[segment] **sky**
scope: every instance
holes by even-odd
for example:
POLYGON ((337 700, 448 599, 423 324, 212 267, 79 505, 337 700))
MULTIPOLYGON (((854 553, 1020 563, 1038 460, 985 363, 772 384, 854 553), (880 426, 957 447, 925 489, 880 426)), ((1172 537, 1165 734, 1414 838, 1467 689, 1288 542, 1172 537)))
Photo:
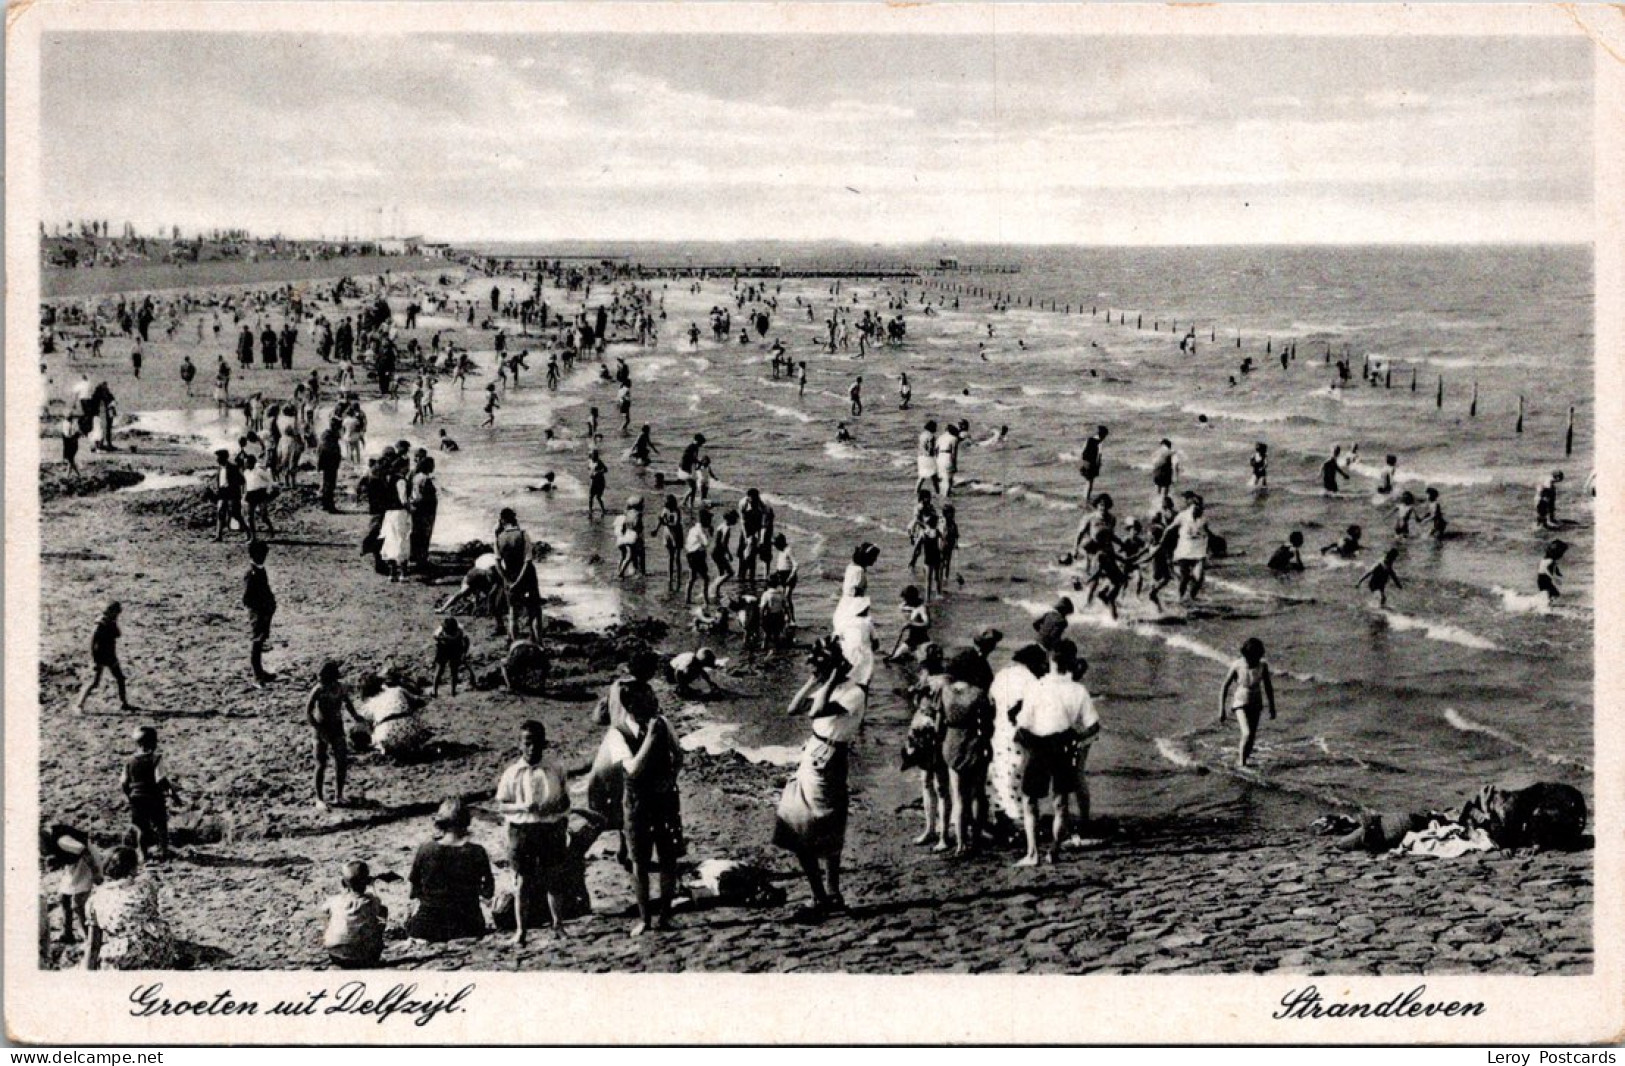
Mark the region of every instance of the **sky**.
POLYGON ((1590 241, 1593 223, 1592 59, 1585 39, 990 36, 407 35, 54 33, 44 39, 41 94, 42 196, 46 223, 89 217, 192 230, 231 226, 304 237, 422 235, 432 240, 838 240, 867 243, 1197 244, 1590 241))

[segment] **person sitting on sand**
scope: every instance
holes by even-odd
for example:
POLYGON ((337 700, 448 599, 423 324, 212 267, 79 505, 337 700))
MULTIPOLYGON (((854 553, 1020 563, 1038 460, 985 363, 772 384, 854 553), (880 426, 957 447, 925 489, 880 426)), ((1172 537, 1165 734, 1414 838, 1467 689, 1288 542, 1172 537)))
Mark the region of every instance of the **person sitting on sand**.
POLYGON ((156 883, 144 874, 136 851, 128 847, 116 847, 109 852, 103 864, 104 880, 92 891, 85 907, 89 933, 82 965, 87 970, 148 970, 172 968, 175 964, 175 940, 160 905, 156 883))
POLYGON ((351 861, 344 864, 341 879, 343 892, 328 899, 324 906, 328 919, 324 932, 323 942, 331 963, 342 969, 374 968, 382 957, 385 925, 389 910, 371 890, 373 879, 367 862, 351 861))
POLYGON ((1355 588, 1365 584, 1378 598, 1380 608, 1386 608, 1386 589, 1389 584, 1402 590, 1403 586, 1393 566, 1401 552, 1397 547, 1388 549, 1383 559, 1363 574, 1355 584, 1355 588))
POLYGON ((1245 768, 1253 750, 1262 714, 1266 706, 1273 721, 1276 717, 1276 704, 1269 667, 1264 658, 1265 649, 1261 640, 1251 636, 1240 647, 1241 658, 1234 662, 1221 687, 1219 721, 1222 725, 1229 711, 1234 711, 1240 732, 1237 767, 1245 768))
POLYGON ((451 797, 442 802, 432 820, 437 838, 418 845, 409 873, 410 897, 418 904, 404 926, 408 937, 433 943, 484 936, 488 928, 480 901, 492 899, 495 887, 489 855, 484 847, 469 840, 470 811, 460 797, 451 797))

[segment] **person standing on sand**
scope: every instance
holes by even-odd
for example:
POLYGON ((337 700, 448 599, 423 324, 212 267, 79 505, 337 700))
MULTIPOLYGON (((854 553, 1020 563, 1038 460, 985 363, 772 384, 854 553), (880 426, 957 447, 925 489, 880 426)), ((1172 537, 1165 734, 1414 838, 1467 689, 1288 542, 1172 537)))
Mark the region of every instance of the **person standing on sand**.
POLYGON ((245 576, 244 584, 243 605, 250 611, 250 658, 255 684, 260 687, 277 680, 277 675, 264 670, 263 653, 270 636, 270 628, 277 604, 264 564, 268 558, 269 546, 263 541, 254 540, 249 546, 251 565, 245 576))
POLYGON ((677 777, 683 762, 683 753, 671 725, 659 712, 659 704, 650 682, 661 665, 658 655, 646 649, 634 654, 629 663, 630 680, 617 682, 618 701, 625 713, 621 727, 637 730, 626 738, 630 756, 623 760, 623 829, 630 858, 639 917, 630 934, 635 938, 650 929, 669 929, 671 905, 677 882, 677 864, 684 851, 677 777), (649 887, 650 861, 658 854, 660 898, 651 905, 649 887))
POLYGON ((1051 650, 1052 669, 1027 686, 1019 703, 1010 711, 1026 760, 1021 779, 1026 853, 1015 865, 1028 868, 1039 865, 1037 823, 1038 803, 1047 796, 1054 796, 1053 835, 1047 858, 1055 863, 1060 843, 1067 838, 1069 801, 1076 796, 1082 809, 1080 822, 1087 817, 1080 767, 1084 759, 1079 747, 1098 732, 1099 725, 1088 692, 1074 677, 1082 671, 1074 643, 1062 637, 1051 650))
POLYGON ((994 675, 988 694, 995 709, 988 782, 989 792, 995 805, 1010 822, 1021 825, 1023 806, 1021 780, 1026 761, 1025 750, 1018 741, 1015 721, 1029 686, 1049 671, 1048 655, 1038 644, 1027 644, 1015 651, 1011 663, 994 675))
POLYGON ((861 396, 862 376, 858 375, 849 389, 850 410, 853 417, 861 416, 863 408, 861 396))
POLYGON ((118 624, 122 611, 121 603, 114 601, 107 606, 93 633, 91 644, 91 658, 92 672, 74 703, 75 711, 83 713, 86 699, 99 684, 104 671, 112 676, 116 686, 121 710, 130 711, 135 709, 127 700, 126 679, 117 656, 117 642, 121 634, 118 624))
POLYGON ((81 475, 76 459, 79 450, 80 434, 80 426, 72 411, 70 410, 65 413, 60 426, 63 460, 76 478, 81 475))
POLYGON ((332 806, 345 806, 344 793, 348 769, 348 749, 343 717, 345 711, 357 722, 364 721, 355 709, 347 689, 340 683, 341 669, 338 662, 328 659, 320 669, 317 683, 307 696, 305 716, 314 733, 315 768, 314 773, 314 802, 318 809, 326 810, 329 806, 324 797, 325 778, 330 752, 334 768, 334 797, 332 806))
POLYGON ((839 885, 849 810, 849 771, 852 746, 861 731, 867 704, 867 690, 850 679, 851 667, 834 638, 825 638, 816 644, 811 655, 813 674, 791 699, 788 714, 805 714, 811 721, 811 735, 805 743, 796 772, 786 785, 777 806, 773 843, 794 853, 808 880, 812 897, 811 905, 796 912, 796 920, 813 922, 848 909, 839 885))
POLYGON ((430 545, 438 513, 438 485, 435 479, 436 460, 426 455, 418 460, 409 485, 409 510, 411 522, 408 561, 413 567, 421 569, 427 564, 430 545))
POLYGON ((688 571, 688 579, 684 604, 692 604, 692 593, 696 583, 700 584, 702 591, 702 603, 708 607, 711 603, 711 597, 709 573, 709 557, 712 535, 712 512, 708 509, 700 509, 696 523, 688 528, 684 544, 684 548, 688 571))
POLYGON ((219 448, 215 453, 217 464, 213 488, 215 501, 216 525, 215 541, 221 542, 234 521, 242 525, 242 497, 245 481, 241 468, 233 462, 229 450, 219 448))
POLYGON ((514 901, 515 933, 511 943, 516 947, 525 945, 530 930, 547 919, 556 937, 564 937, 562 876, 567 864, 569 798, 563 766, 551 751, 544 724, 528 719, 521 727, 521 757, 505 769, 498 783, 492 809, 505 816, 510 857, 515 879, 514 901), (545 897, 547 912, 540 906, 545 897))
POLYGON ((1269 667, 1264 658, 1265 649, 1261 640, 1254 637, 1247 639, 1240 648, 1241 658, 1233 663, 1221 688, 1219 722, 1223 725, 1228 710, 1234 711, 1240 732, 1237 767, 1246 768, 1254 746, 1263 711, 1267 705, 1271 720, 1276 719, 1276 704, 1269 667))
POLYGON ((510 507, 501 510, 492 548, 497 556, 496 571, 504 586, 508 608, 508 640, 519 641, 519 621, 522 613, 525 618, 532 642, 539 642, 540 617, 541 613, 539 585, 534 565, 534 548, 529 535, 519 526, 515 512, 510 507))
POLYGON ((317 451, 317 466, 320 476, 320 506, 326 513, 337 513, 336 500, 337 480, 343 457, 343 451, 340 440, 340 425, 335 421, 324 430, 317 451))

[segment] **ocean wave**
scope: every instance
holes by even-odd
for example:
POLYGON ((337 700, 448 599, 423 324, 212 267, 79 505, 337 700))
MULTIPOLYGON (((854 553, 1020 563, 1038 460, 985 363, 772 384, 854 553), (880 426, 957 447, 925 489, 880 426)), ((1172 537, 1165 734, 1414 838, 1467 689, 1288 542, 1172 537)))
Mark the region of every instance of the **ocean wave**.
POLYGON ((824 443, 824 451, 827 456, 837 461, 844 462, 858 460, 864 457, 862 451, 855 445, 839 441, 830 441, 824 443))
POLYGON ((1180 738, 1170 737, 1156 737, 1153 741, 1156 750, 1161 757, 1171 764, 1183 770, 1195 770, 1202 769, 1199 762, 1180 738))
MULTIPOLYGON (((750 403, 781 417, 793 419, 804 424, 810 424, 816 421, 815 417, 804 412, 759 400, 751 399, 750 403)), ((698 400, 697 396, 693 399, 698 400)))
POLYGON ((1493 651, 1502 650, 1495 643, 1451 624, 1409 616, 1390 611, 1385 611, 1381 613, 1391 628, 1403 631, 1420 632, 1429 639, 1477 650, 1493 651))
POLYGON ((1451 708, 1446 708, 1443 713, 1444 720, 1453 728, 1461 732, 1476 733, 1489 737, 1507 746, 1523 752, 1535 759, 1557 765, 1574 766, 1591 773, 1592 766, 1577 758, 1548 752, 1521 741, 1496 728, 1470 718, 1451 708))

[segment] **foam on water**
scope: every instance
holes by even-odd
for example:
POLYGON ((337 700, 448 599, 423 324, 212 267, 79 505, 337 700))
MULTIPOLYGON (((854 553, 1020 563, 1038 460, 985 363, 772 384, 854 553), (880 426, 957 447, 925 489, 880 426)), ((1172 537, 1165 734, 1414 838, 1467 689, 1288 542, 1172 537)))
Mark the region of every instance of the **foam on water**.
POLYGON ((848 462, 863 458, 863 452, 855 445, 838 441, 827 441, 823 447, 824 453, 830 458, 839 462, 848 462))
POLYGON ((1539 761, 1543 761, 1556 765, 1572 766, 1591 772, 1593 768, 1582 760, 1541 750, 1511 736, 1505 732, 1461 714, 1453 708, 1446 708, 1443 714, 1445 721, 1453 728, 1462 732, 1475 733, 1487 736, 1507 746, 1523 752, 1539 761))
POLYGON ((1403 631, 1420 632, 1429 639, 1478 650, 1491 651, 1501 650, 1495 643, 1448 623, 1408 616, 1391 611, 1380 612, 1392 628, 1403 631))
MULTIPOLYGON (((766 410, 780 417, 792 419, 804 424, 810 424, 816 421, 815 417, 804 412, 759 400, 752 398, 750 402, 761 409, 766 410)), ((700 398, 696 395, 693 399, 697 402, 700 398)))

